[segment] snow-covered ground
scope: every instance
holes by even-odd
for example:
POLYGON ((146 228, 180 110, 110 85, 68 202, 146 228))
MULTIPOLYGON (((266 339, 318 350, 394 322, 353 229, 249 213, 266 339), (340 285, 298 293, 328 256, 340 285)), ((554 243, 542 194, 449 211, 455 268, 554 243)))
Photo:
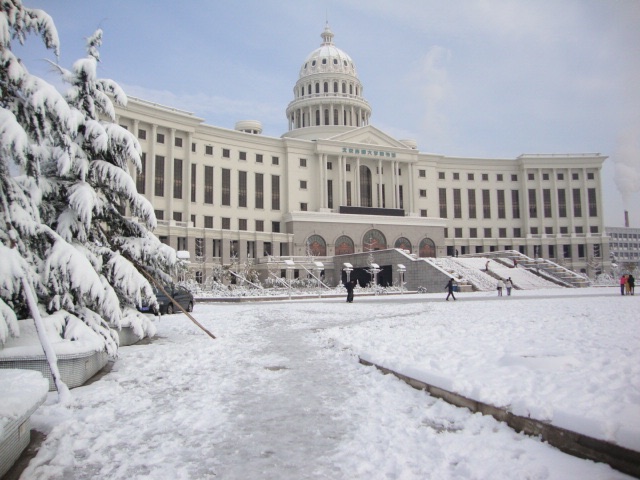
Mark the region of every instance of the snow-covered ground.
POLYGON ((56 403, 54 392, 34 416, 34 425, 48 436, 22 477, 26 479, 152 478, 157 479, 578 479, 628 479, 608 466, 571 457, 534 438, 518 434, 494 419, 446 404, 358 362, 358 355, 469 396, 640 450, 640 323, 637 318, 640 296, 620 297, 616 288, 530 290, 499 299, 493 292, 458 294, 458 301, 444 302, 444 294, 361 297, 347 305, 342 298, 196 305, 195 317, 219 338, 212 340, 181 314, 158 320, 158 337, 149 344, 123 347, 110 373, 89 385, 72 390, 73 402, 67 408, 56 403))

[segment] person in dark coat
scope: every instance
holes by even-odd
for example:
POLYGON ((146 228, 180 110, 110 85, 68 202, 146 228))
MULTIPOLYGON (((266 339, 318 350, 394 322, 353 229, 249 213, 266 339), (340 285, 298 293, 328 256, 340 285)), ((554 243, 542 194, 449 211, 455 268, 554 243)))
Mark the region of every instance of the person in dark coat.
POLYGON ((453 297, 453 300, 457 300, 456 299, 453 293, 454 291, 453 278, 450 278, 445 288, 448 290, 448 294, 446 298, 447 302, 449 300, 449 296, 453 297))
POLYGON ((354 289, 356 284, 356 280, 351 280, 345 284, 345 288, 347 289, 347 297, 346 301, 349 303, 353 302, 354 293, 354 289))
POLYGON ((629 274, 627 280, 628 289, 628 293, 631 295, 634 295, 635 281, 635 279, 633 275, 629 274))

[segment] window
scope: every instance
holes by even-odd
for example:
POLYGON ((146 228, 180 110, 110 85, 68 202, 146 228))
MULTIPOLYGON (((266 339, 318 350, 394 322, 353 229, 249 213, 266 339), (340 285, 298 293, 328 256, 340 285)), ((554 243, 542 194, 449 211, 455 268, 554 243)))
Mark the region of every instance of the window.
POLYGON ((445 172, 438 172, 438 179, 443 180, 445 179, 445 172))
POLYGON ((483 191, 482 189, 483 207, 483 218, 488 219, 492 218, 491 217, 491 213, 490 194, 490 190, 486 189, 484 189, 483 191))
POLYGON ((589 188, 587 192, 588 194, 588 201, 589 215, 590 217, 594 217, 598 216, 597 209, 596 188, 589 188))
POLYGON ((256 163, 263 163, 263 154, 256 154, 256 163))
POLYGON ((469 237, 472 238, 477 238, 477 228, 473 227, 469 229, 469 237))
POLYGON ((213 228, 213 216, 205 216, 204 219, 204 228, 213 228))
POLYGON ((544 217, 547 218, 551 218, 552 216, 551 201, 551 190, 549 189, 543 189, 543 209, 544 217))
POLYGON ((173 220, 179 222, 183 221, 182 220, 182 212, 175 212, 174 210, 173 215, 173 220))
POLYGON ((528 190, 529 202, 529 217, 532 218, 537 218, 536 192, 536 190, 534 189, 530 189, 528 190))
POLYGON ((573 201, 574 213, 574 217, 582 217, 581 200, 581 190, 579 189, 573 189, 573 201))
POLYGON ((164 170, 165 160, 164 156, 155 156, 155 190, 154 192, 155 196, 164 197, 164 179, 165 175, 164 170))
POLYGON ((264 174, 260 173, 255 173, 255 209, 264 209, 264 174))
POLYGON ((468 189, 468 198, 469 214, 469 218, 471 219, 475 219, 477 215, 476 206, 476 196, 475 189, 468 189))
POLYGON ((139 194, 145 194, 146 172, 146 153, 143 152, 140 159, 141 163, 141 168, 139 172, 137 172, 136 179, 136 188, 139 194))
POLYGON ((454 218, 462 218, 461 196, 461 190, 459 189, 453 189, 453 194, 454 214, 454 218))
POLYGON ((142 140, 146 140, 146 130, 142 129, 139 129, 138 132, 138 138, 142 140))
POLYGON ((247 156, 246 152, 243 151, 239 151, 239 160, 244 161, 246 161, 247 157, 247 156))
POLYGON ((578 234, 582 234, 584 233, 583 228, 582 226, 576 226, 575 229, 575 233, 578 234))
POLYGON ((230 230, 231 227, 230 224, 231 221, 230 218, 224 217, 221 220, 221 225, 223 230, 230 230))
POLYGON ((196 238, 195 241, 195 253, 196 257, 202 257, 204 256, 205 252, 204 253, 205 247, 204 238, 196 238))
POLYGON ((568 227, 564 226, 562 227, 560 227, 560 234, 568 234, 568 227))
POLYGON ((196 175, 197 165, 192 163, 191 167, 190 190, 191 202, 195 202, 196 200, 196 175))
POLYGON ((213 185, 214 177, 213 172, 214 168, 211 166, 205 166, 204 185, 204 204, 213 204, 213 185))
POLYGON ((529 173, 528 176, 528 180, 532 181, 535 180, 535 174, 533 173, 529 173))
POLYGON ((179 250, 183 251, 187 249, 187 244, 186 237, 178 237, 177 240, 177 250, 179 250))
POLYGON ((558 214, 560 218, 566 218, 567 214, 566 191, 565 189, 558 189, 558 214))
POLYGON ((425 209, 421 209, 420 211, 420 215, 421 217, 425 217, 429 216, 427 214, 427 210, 425 209))
POLYGON ((440 217, 443 218, 447 218, 447 206, 446 189, 444 188, 440 188, 439 191, 439 201, 440 217))
POLYGON ((545 227, 545 234, 548 235, 552 235, 553 233, 553 227, 545 227))
POLYGON ((591 226, 590 229, 590 233, 597 233, 595 234, 599 233, 598 226, 591 226))
POLYGON ((239 219, 238 222, 238 230, 242 231, 246 231, 247 229, 247 219, 239 219))
POLYGON ((352 204, 352 192, 351 183, 352 182, 348 181, 346 183, 346 200, 347 206, 351 206, 352 204))
POLYGON ((157 133, 156 138, 156 142, 160 144, 164 144, 165 142, 165 138, 164 134, 157 133))
POLYGON ((275 233, 279 233, 280 231, 280 222, 274 221, 272 221, 272 232, 275 233))
POLYGON ((299 166, 305 168, 307 167, 307 159, 305 158, 300 158, 299 161, 299 166))
POLYGON ((499 237, 502 238, 506 238, 507 236, 507 229, 505 228, 499 228, 499 237))
POLYGON ((330 180, 327 180, 327 204, 328 208, 332 209, 334 205, 333 204, 333 180, 328 179, 330 180))
POLYGON ((557 180, 564 180, 564 174, 562 173, 557 173, 557 180))
POLYGON ((490 228, 484 228, 484 238, 492 238, 492 229, 490 228))
POLYGON ((543 181, 548 181, 549 179, 549 174, 547 173, 543 173, 542 176, 543 181))
POLYGON ((572 180, 579 180, 579 173, 572 173, 572 180))
POLYGON ((522 236, 521 229, 522 228, 517 227, 513 229, 513 234, 514 238, 520 238, 522 236))
POLYGON ((502 180, 503 182, 503 174, 497 174, 497 181, 501 182, 502 180))
POLYGON ((224 148, 222 150, 222 157, 225 158, 230 158, 230 149, 224 148))
POLYGON ((538 227, 531 227, 530 229, 530 233, 533 235, 537 235, 538 233, 538 227))
POLYGON ((346 164, 345 170, 348 172, 352 171, 351 170, 351 164, 346 164))
POLYGON ((454 230, 454 234, 455 238, 462 238, 462 228, 455 228, 454 230))
POLYGON ((425 189, 420 189, 419 192, 419 196, 422 198, 426 198, 427 196, 427 190, 425 189))
POLYGON ((183 139, 178 137, 177 136, 174 140, 174 144, 176 148, 177 147, 182 148, 183 144, 183 139))
POLYGON ((580 258, 584 258, 585 256, 585 245, 581 244, 579 244, 578 247, 578 257, 580 258))
POLYGON ((280 210, 280 177, 276 175, 271 175, 271 210, 280 210))
POLYGON ((488 181, 489 177, 488 178, 488 174, 484 173, 482 175, 482 181, 488 181))
POLYGON ((191 150, 194 154, 196 151, 196 143, 192 143, 191 146, 191 150))
POLYGON ((300 203, 300 210, 303 211, 307 211, 308 209, 308 204, 306 203, 300 203))
POLYGON ((247 207, 247 172, 243 171, 238 171, 238 207, 247 207))
POLYGON ((173 198, 178 199, 182 199, 183 177, 183 161, 180 159, 174 159, 174 173, 173 198))
POLYGON ((467 174, 468 181, 473 181, 474 179, 474 173, 468 173, 468 176, 467 174))
POLYGON ((419 177, 422 178, 426 178, 426 170, 420 169, 419 172, 419 177))
POLYGON ((230 169, 222 169, 221 183, 222 191, 222 200, 221 204, 225 206, 231 206, 230 198, 231 200, 231 173, 230 169))
POLYGON ((520 217, 520 211, 519 194, 519 190, 512 190, 512 215, 514 219, 519 219, 520 217))
POLYGON ((459 180, 459 173, 455 172, 453 174, 453 180, 459 180))
POLYGON ((305 180, 300 180, 300 189, 305 190, 307 189, 307 181, 305 180))
POLYGON ((511 176, 511 180, 513 181, 517 181, 518 179, 518 178, 517 174, 512 174, 511 176))
POLYGON ((264 221, 262 220, 256 220, 255 223, 255 230, 258 232, 264 232, 264 221))
POLYGON ((332 170, 332 162, 329 162, 328 160, 327 165, 327 170, 332 170))
POLYGON ((595 176, 594 173, 590 172, 587 175, 587 179, 590 180, 594 180, 595 176))
POLYGON ((162 210, 154 210, 154 213, 157 220, 164 220, 164 211, 162 210))
POLYGON ((506 218, 505 192, 504 190, 497 190, 498 218, 502 219, 506 218))
POLYGON ((599 244, 594 244, 593 247, 593 256, 596 258, 600 258, 601 256, 601 245, 599 244))
POLYGON ((279 165, 279 157, 273 156, 272 157, 272 165, 279 165))
POLYGON ((205 154, 208 155, 213 155, 213 146, 209 145, 206 145, 205 148, 205 154))

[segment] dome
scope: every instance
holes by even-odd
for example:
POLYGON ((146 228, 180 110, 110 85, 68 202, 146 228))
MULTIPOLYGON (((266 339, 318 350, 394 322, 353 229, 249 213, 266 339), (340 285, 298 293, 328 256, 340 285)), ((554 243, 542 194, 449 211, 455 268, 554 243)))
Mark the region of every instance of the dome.
POLYGON ((300 70, 299 79, 309 75, 323 73, 341 73, 351 75, 357 77, 355 66, 350 56, 333 44, 333 39, 334 35, 327 24, 321 35, 323 41, 320 47, 309 54, 305 60, 300 70))

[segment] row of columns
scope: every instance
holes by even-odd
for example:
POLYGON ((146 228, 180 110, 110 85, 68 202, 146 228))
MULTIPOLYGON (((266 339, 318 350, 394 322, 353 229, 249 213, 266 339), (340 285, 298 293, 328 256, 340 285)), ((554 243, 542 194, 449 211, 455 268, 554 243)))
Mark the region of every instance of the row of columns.
POLYGON ((338 104, 338 122, 334 122, 334 111, 337 104, 329 103, 328 105, 324 104, 316 104, 303 108, 294 109, 289 119, 289 131, 299 128, 330 125, 331 126, 349 126, 358 127, 368 125, 370 114, 370 109, 352 105, 346 106, 342 103, 338 104), (319 110, 320 123, 316 123, 316 111, 319 110), (326 117, 325 110, 328 110, 328 120, 326 117))

